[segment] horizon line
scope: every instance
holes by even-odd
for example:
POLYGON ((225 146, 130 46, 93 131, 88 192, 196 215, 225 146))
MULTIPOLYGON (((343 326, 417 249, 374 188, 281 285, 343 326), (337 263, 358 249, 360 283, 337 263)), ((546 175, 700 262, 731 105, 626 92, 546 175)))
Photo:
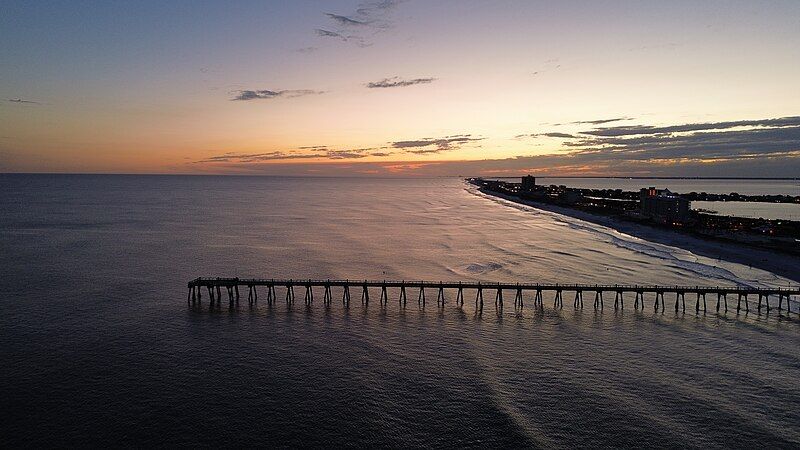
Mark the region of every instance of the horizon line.
POLYGON ((635 176, 613 175, 603 176, 599 175, 591 176, 569 175, 536 175, 532 173, 522 173, 516 176, 466 175, 426 175, 422 176, 408 175, 388 175, 384 174, 378 175, 285 175, 263 174, 221 173, 148 173, 114 172, 0 172, 0 176, 17 175, 46 175, 79 176, 199 176, 212 177, 216 176, 229 177, 263 177, 286 178, 389 178, 396 179, 453 178, 515 179, 530 175, 536 178, 592 179, 632 179, 636 180, 646 179, 701 180, 767 180, 800 181, 800 177, 736 177, 714 176, 705 177, 701 176, 635 176))

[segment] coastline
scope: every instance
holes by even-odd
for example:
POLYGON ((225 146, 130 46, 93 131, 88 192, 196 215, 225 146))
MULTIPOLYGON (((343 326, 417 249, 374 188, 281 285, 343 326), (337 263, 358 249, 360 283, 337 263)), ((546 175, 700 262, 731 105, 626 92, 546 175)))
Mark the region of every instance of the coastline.
POLYGON ((494 197, 542 210, 555 213, 604 226, 629 235, 652 242, 679 248, 689 251, 697 255, 713 259, 719 259, 768 271, 790 280, 794 283, 800 283, 800 257, 745 245, 733 242, 725 242, 702 238, 677 231, 651 226, 646 224, 624 221, 613 217, 600 215, 560 206, 548 204, 506 195, 475 186, 478 192, 494 197))

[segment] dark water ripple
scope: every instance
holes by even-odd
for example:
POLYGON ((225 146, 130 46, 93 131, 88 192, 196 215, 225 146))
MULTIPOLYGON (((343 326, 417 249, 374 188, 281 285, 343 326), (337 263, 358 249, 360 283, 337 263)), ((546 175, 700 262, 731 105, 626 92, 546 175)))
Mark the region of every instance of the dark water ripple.
POLYGON ((355 302, 347 309, 335 297, 332 306, 276 303, 238 306, 186 306, 185 281, 198 275, 229 274, 244 276, 567 281, 582 278, 611 283, 725 284, 731 280, 760 286, 786 282, 771 274, 730 263, 711 261, 675 249, 641 242, 588 226, 566 227, 551 215, 510 208, 466 192, 457 180, 380 181, 189 177, 0 177, 0 188, 7 194, 0 204, 0 270, 3 313, 0 317, 0 397, 3 407, 0 443, 3 447, 86 446, 466 447, 797 447, 800 443, 800 329, 797 316, 734 313, 676 314, 667 298, 667 312, 644 310, 592 310, 590 298, 584 310, 552 310, 552 299, 545 297, 545 309, 507 307, 476 314, 471 296, 460 309, 451 293, 443 310, 432 302, 422 308, 411 291, 407 308, 401 308, 392 290, 388 306, 355 302))

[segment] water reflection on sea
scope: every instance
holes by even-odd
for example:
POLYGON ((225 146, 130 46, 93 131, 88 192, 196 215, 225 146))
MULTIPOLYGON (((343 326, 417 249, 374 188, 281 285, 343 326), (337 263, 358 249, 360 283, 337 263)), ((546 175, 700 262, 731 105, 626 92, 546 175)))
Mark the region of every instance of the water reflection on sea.
POLYGON ((342 446, 597 446, 657 447, 698 446, 800 446, 800 370, 798 317, 781 314, 737 314, 654 312, 650 298, 644 311, 591 308, 552 310, 552 299, 545 299, 545 310, 507 308, 476 313, 471 297, 459 309, 451 292, 444 308, 418 305, 412 292, 406 309, 401 308, 393 291, 388 306, 354 300, 348 310, 335 298, 333 305, 264 304, 229 307, 186 306, 186 281, 197 276, 350 278, 625 283, 786 285, 789 281, 764 271, 637 239, 596 225, 477 194, 460 180, 374 180, 224 177, 0 176, 0 249, 0 293, 6 301, 0 320, 0 395, 4 400, 3 446, 67 445, 342 446))

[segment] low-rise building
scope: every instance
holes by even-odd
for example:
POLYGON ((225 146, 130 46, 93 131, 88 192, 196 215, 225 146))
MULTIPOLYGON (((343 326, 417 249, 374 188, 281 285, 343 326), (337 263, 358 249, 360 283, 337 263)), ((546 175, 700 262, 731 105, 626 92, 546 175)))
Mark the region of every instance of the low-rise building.
POLYGON ((579 191, 574 189, 567 189, 562 191, 558 195, 558 201, 563 204, 574 205, 582 201, 583 197, 579 191))

